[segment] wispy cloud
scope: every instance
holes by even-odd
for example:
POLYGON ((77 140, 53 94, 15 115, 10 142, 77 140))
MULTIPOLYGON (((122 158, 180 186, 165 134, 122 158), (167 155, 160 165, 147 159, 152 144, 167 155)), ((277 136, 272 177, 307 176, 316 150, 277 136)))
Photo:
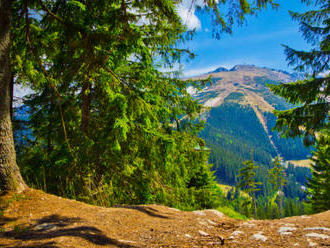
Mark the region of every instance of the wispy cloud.
POLYGON ((177 11, 182 20, 182 22, 186 25, 189 30, 194 30, 192 29, 200 30, 201 28, 201 23, 199 19, 195 13, 196 9, 196 7, 204 7, 205 5, 204 1, 202 0, 194 0, 196 1, 188 0, 184 0, 179 4, 177 6, 177 11))

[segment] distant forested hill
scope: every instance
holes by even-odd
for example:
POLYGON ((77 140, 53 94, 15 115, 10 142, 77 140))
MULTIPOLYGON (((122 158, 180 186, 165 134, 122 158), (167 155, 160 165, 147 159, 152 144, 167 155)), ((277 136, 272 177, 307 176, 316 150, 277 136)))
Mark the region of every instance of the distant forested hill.
POLYGON ((268 83, 279 83, 288 82, 296 80, 296 76, 285 72, 267 68, 262 68, 249 65, 238 65, 229 70, 222 68, 213 72, 203 75, 197 78, 206 78, 211 75, 213 83, 194 95, 201 103, 210 108, 205 114, 206 126, 200 135, 205 139, 207 145, 211 150, 210 162, 214 165, 215 173, 219 182, 232 185, 235 185, 237 172, 244 160, 252 159, 259 165, 267 170, 271 163, 272 158, 279 155, 286 160, 297 160, 304 159, 310 154, 310 150, 303 146, 302 139, 287 139, 281 138, 277 132, 271 131, 275 124, 275 116, 271 113, 275 109, 285 109, 290 107, 284 100, 276 96, 270 92, 267 86, 268 83))

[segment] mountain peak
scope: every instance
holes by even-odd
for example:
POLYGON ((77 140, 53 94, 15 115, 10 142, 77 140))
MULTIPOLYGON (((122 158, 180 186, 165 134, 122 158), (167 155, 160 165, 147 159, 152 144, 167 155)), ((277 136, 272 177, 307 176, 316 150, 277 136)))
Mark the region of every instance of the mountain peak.
POLYGON ((254 65, 235 65, 234 67, 229 70, 232 71, 252 71, 256 69, 257 67, 254 65))
POLYGON ((228 71, 229 70, 223 67, 218 67, 218 68, 211 72, 211 73, 215 73, 228 71))

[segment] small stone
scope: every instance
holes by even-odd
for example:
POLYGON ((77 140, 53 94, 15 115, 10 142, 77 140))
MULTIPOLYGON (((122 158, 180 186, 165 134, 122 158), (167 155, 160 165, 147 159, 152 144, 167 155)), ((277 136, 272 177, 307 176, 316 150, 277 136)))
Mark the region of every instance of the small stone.
POLYGON ((236 230, 238 231, 234 231, 229 238, 229 239, 233 239, 237 236, 244 233, 245 232, 240 231, 236 230))
POLYGON ((192 212, 197 215, 203 216, 207 215, 204 213, 204 211, 197 210, 192 212))
POLYGON ((308 228, 304 228, 304 230, 319 230, 326 231, 330 231, 330 229, 325 227, 310 227, 308 228))
POLYGON ((329 236, 324 234, 313 233, 309 233, 305 235, 308 237, 311 237, 325 239, 329 239, 329 236))
POLYGON ((242 224, 244 226, 253 227, 256 225, 250 222, 246 222, 242 224))
POLYGON ((260 233, 254 234, 251 238, 251 239, 260 240, 264 242, 267 240, 267 237, 263 235, 262 236, 262 232, 258 232, 260 233))
POLYGON ((205 236, 209 236, 209 234, 201 230, 198 231, 200 235, 205 236))
POLYGON ((44 231, 52 229, 58 227, 54 224, 45 223, 41 224, 40 224, 36 226, 35 225, 35 230, 42 231, 44 231))
POLYGON ((190 238, 191 238, 191 235, 187 234, 185 234, 185 237, 190 238))
POLYGON ((211 220, 207 219, 207 222, 212 225, 216 225, 216 223, 211 220))
POLYGON ((280 234, 284 232, 289 232, 297 230, 297 228, 293 227, 280 227, 278 231, 279 234, 280 232, 280 234))
POLYGON ((309 239, 307 239, 307 240, 309 244, 309 246, 314 247, 312 246, 317 246, 318 244, 313 242, 309 239))
POLYGON ((291 235, 293 233, 291 232, 280 232, 281 235, 291 235))

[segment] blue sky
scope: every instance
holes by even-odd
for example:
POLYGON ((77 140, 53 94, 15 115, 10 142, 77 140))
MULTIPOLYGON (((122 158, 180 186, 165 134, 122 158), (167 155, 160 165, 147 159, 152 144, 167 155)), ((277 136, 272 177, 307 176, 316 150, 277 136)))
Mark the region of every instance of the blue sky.
POLYGON ((212 33, 208 30, 212 30, 212 26, 207 21, 208 18, 204 14, 196 12, 194 8, 187 19, 187 5, 179 9, 179 13, 186 23, 188 27, 197 29, 197 33, 194 39, 186 43, 189 49, 196 53, 197 57, 188 63, 183 63, 184 67, 184 75, 189 76, 198 75, 215 69, 220 66, 230 68, 237 64, 253 64, 259 66, 263 66, 290 71, 292 71, 292 67, 288 67, 284 50, 281 44, 285 44, 296 49, 307 50, 308 46, 301 36, 298 23, 293 21, 289 15, 288 10, 293 10, 299 12, 303 12, 307 10, 306 5, 299 0, 277 0, 280 6, 276 11, 270 8, 263 10, 256 16, 247 16, 247 22, 243 26, 235 27, 232 35, 224 34, 220 40, 212 39, 212 33))

